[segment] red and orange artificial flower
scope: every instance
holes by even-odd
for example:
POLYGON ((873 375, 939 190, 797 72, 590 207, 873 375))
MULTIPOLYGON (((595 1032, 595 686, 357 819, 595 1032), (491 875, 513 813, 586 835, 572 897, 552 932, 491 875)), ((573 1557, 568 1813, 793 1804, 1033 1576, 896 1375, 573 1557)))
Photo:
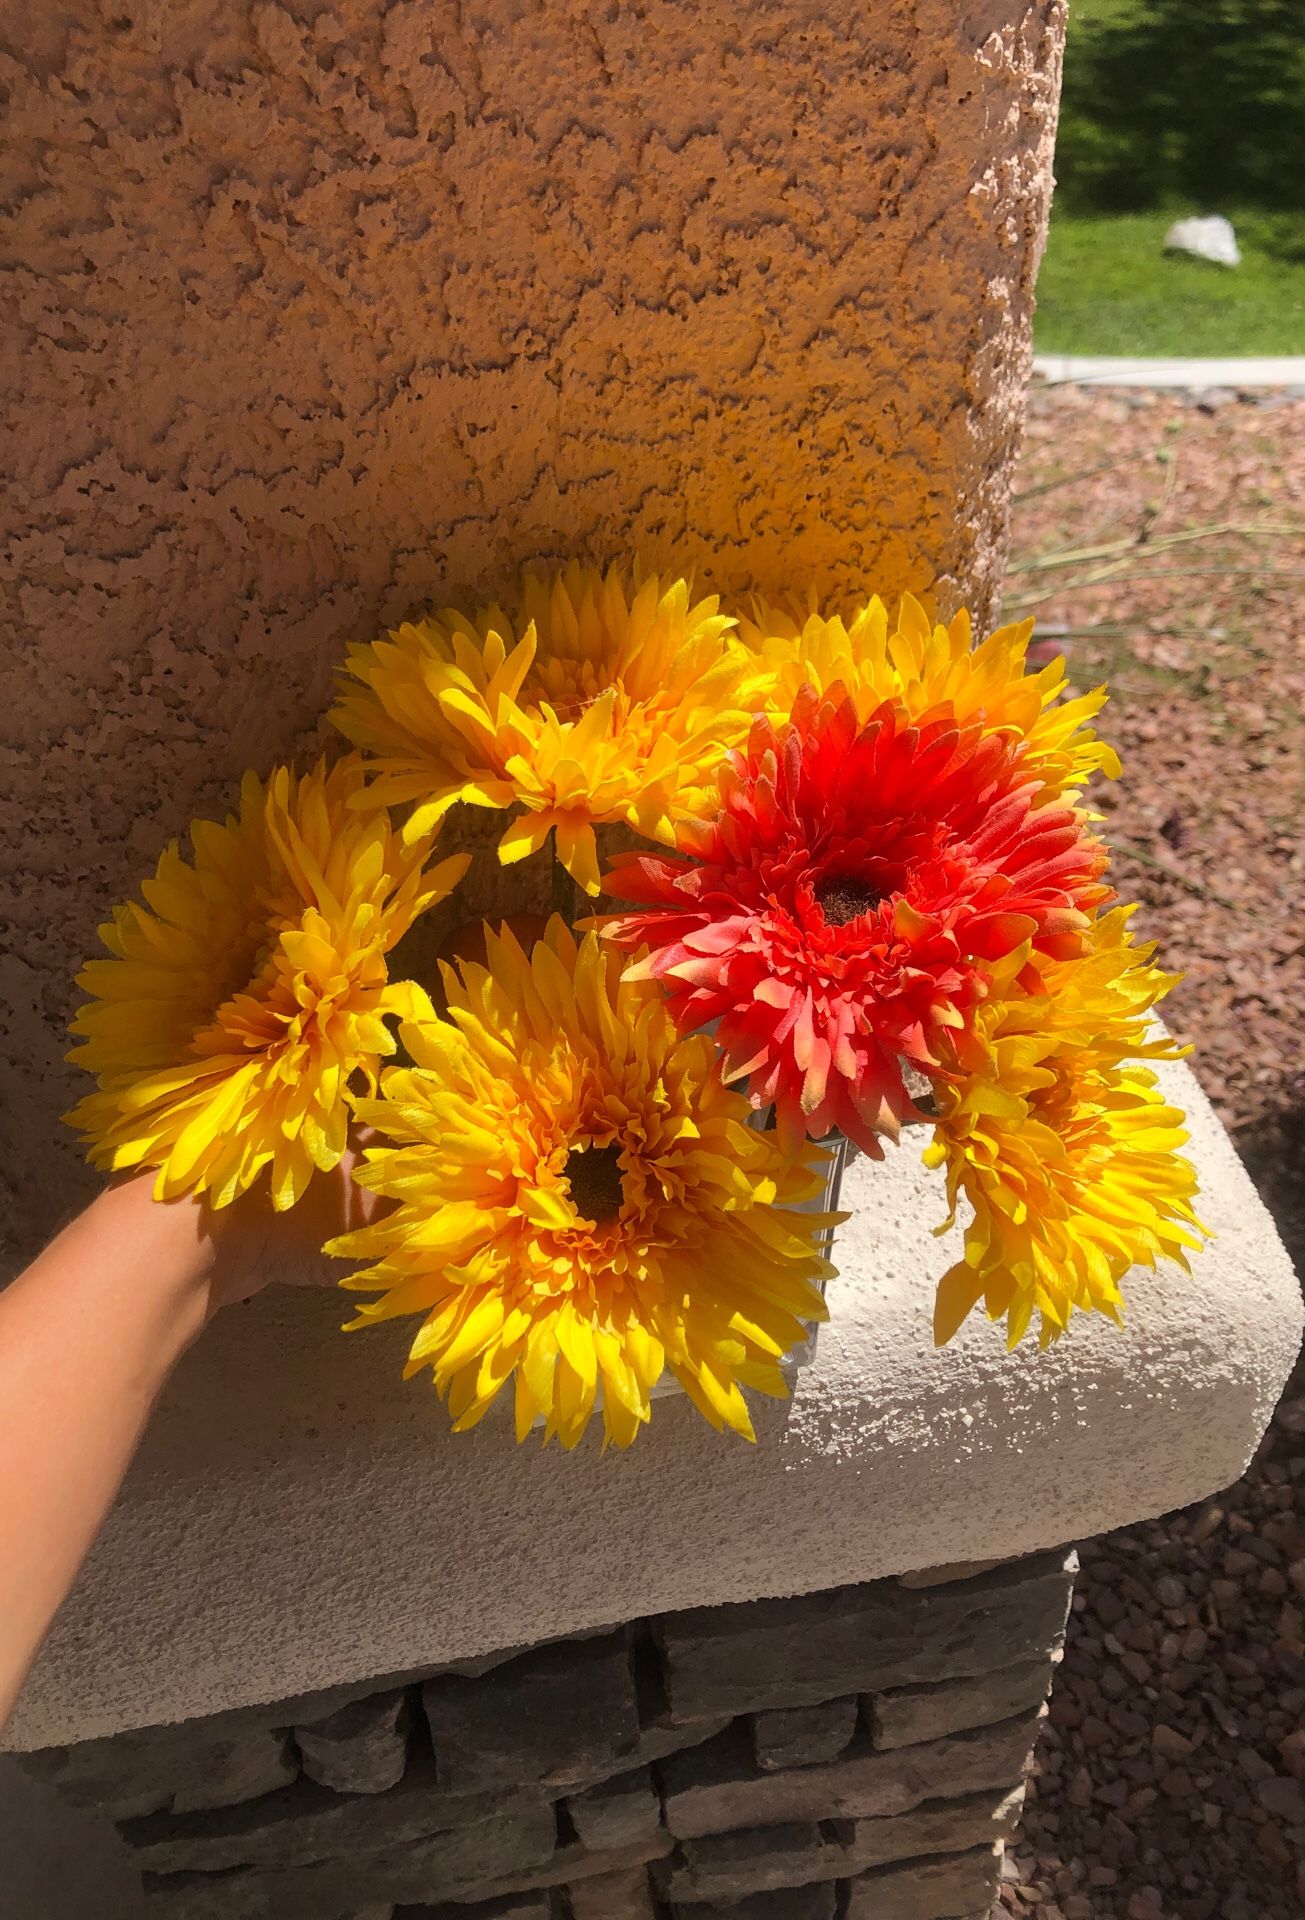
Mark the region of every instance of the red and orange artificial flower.
MULTIPOLYGON (((903 1077, 903 1062, 931 1075, 946 1071, 949 1035, 968 1024, 987 993, 990 968, 1027 943, 1030 956, 1064 960, 1079 954, 1092 912, 1112 895, 1101 879, 1108 857, 1077 808, 1037 803, 1040 785, 1022 764, 1018 741, 939 707, 912 721, 896 702, 882 702, 862 725, 844 686, 835 683, 823 697, 804 685, 786 722, 757 718, 745 749, 731 754, 719 774, 719 813, 677 833, 677 852, 628 855, 616 863, 606 885, 638 908, 610 919, 606 932, 626 949, 649 947, 631 975, 660 982, 681 1032, 715 1024, 726 1079, 746 1079, 754 1106, 773 1106, 784 1145, 837 1128, 874 1156, 914 1108, 903 1077)), ((1030 963, 1024 985, 1036 992, 1039 976, 1030 963)))

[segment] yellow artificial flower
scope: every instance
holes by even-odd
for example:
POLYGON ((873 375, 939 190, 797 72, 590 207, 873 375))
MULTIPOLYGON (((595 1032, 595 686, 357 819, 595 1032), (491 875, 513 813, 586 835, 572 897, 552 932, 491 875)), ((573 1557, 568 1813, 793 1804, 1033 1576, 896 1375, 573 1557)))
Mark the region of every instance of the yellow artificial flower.
POLYGON ((1119 1320, 1122 1302, 1118 1283, 1131 1266, 1167 1258, 1184 1266, 1204 1231, 1191 1207, 1198 1183, 1192 1165, 1177 1152, 1187 1139, 1182 1112, 1166 1103, 1143 1059, 1179 1057, 1183 1050, 1147 1020, 1151 1009, 1175 982, 1151 963, 1153 947, 1135 948, 1126 925, 1132 908, 1119 908, 1096 922, 1091 950, 1079 959, 1044 964, 1045 992, 1029 994, 1014 987, 1015 956, 1004 965, 963 1046, 962 1071, 954 1083, 938 1086, 940 1119, 925 1162, 946 1167, 952 1219, 962 1195, 974 1208, 963 1257, 942 1277, 937 1296, 934 1333, 939 1345, 949 1340, 981 1297, 991 1319, 1006 1316, 1011 1347, 1023 1337, 1036 1311, 1043 1346, 1061 1335, 1073 1310, 1096 1310, 1119 1320))
POLYGON ((552 831, 560 862, 591 895, 600 891, 594 823, 623 821, 648 838, 671 842, 675 817, 694 811, 724 751, 747 731, 739 688, 756 663, 730 636, 734 621, 720 614, 715 597, 693 602, 687 580, 638 579, 630 598, 615 567, 604 576, 575 564, 547 579, 527 574, 515 618, 493 605, 468 617, 450 608, 350 650, 341 696, 331 718, 343 733, 371 757, 372 797, 379 804, 413 807, 404 833, 420 838, 457 802, 513 811, 498 848, 502 862, 514 862, 537 850, 552 831))
POLYGON ((722 1086, 714 1044, 705 1034, 680 1039, 655 988, 622 982, 620 957, 591 932, 578 943, 557 916, 528 956, 510 933, 487 931, 487 964, 444 969, 447 1016, 429 1011, 402 1024, 401 1037, 415 1065, 385 1070, 381 1098, 359 1102, 359 1116, 396 1144, 369 1149, 361 1183, 401 1203, 382 1220, 329 1244, 329 1253, 370 1263, 342 1284, 381 1293, 350 1326, 422 1313, 406 1374, 428 1367, 459 1431, 475 1425, 513 1375, 518 1440, 539 1420, 570 1449, 599 1409, 607 1441, 627 1446, 650 1416, 650 1391, 667 1367, 711 1424, 754 1437, 741 1386, 782 1398, 787 1390, 780 1359, 826 1311, 815 1281, 831 1274, 820 1243, 839 1215, 791 1210, 821 1190, 818 1148, 790 1162, 771 1136, 749 1128, 746 1098, 722 1086))
POLYGON ((67 1117, 88 1139, 91 1162, 108 1171, 157 1166, 156 1199, 205 1192, 214 1207, 225 1206, 270 1165, 272 1204, 283 1210, 299 1199, 315 1169, 333 1169, 344 1152, 355 1075, 374 1088, 380 1059, 396 1048, 384 1019, 407 1008, 409 988, 388 982, 386 955, 419 913, 446 897, 466 869, 463 855, 423 872, 429 844, 402 845, 384 813, 361 814, 353 804, 365 781, 358 755, 326 770, 324 763, 300 779, 282 767, 265 784, 247 773, 237 815, 192 824, 190 862, 173 842, 142 889, 145 904, 120 905, 99 934, 111 957, 92 960, 77 977, 90 998, 71 1023, 81 1041, 68 1058, 97 1076, 98 1086, 67 1117))
POLYGON ((1119 775, 1117 754, 1087 724, 1106 702, 1105 688, 1061 701, 1065 665, 1059 657, 1034 674, 1026 672, 1026 654, 1033 627, 1032 620, 999 628, 974 648, 969 617, 962 609, 947 626, 932 623, 918 602, 908 594, 901 601, 895 626, 877 595, 844 618, 792 605, 769 606, 757 599, 740 623, 740 639, 754 650, 769 682, 763 705, 773 718, 785 718, 804 680, 823 693, 840 681, 852 696, 862 723, 884 700, 899 703, 914 721, 946 704, 962 726, 972 721, 1023 742, 1022 761, 1040 780, 1040 803, 1076 793, 1094 772, 1119 775))

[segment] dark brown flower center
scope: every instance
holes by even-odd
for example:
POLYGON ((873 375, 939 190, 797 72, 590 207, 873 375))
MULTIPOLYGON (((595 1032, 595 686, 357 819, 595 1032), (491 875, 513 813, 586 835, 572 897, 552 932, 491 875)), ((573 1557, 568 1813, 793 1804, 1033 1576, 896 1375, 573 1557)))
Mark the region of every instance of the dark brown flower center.
POLYGON ((620 1148, 614 1144, 602 1147, 578 1147, 570 1149, 563 1171, 569 1183, 572 1200, 581 1216, 602 1224, 616 1217, 621 1209, 625 1199, 620 1162, 620 1148))
POLYGON ((878 905, 883 897, 857 875, 834 875, 827 878, 815 891, 815 898, 827 923, 833 926, 843 926, 878 905))

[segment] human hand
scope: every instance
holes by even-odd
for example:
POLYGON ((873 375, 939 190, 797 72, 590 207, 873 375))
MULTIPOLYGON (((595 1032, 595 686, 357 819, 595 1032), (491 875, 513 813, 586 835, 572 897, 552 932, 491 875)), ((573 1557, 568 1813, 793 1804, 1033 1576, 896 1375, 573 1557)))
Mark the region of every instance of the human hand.
POLYGON ((223 1306, 248 1299, 273 1282, 295 1286, 335 1286, 343 1269, 320 1250, 328 1239, 367 1224, 392 1208, 393 1202, 358 1185, 353 1176, 363 1161, 363 1148, 379 1136, 360 1128, 352 1133, 343 1158, 332 1172, 317 1172, 297 1205, 281 1213, 273 1209, 261 1182, 222 1211, 205 1210, 205 1227, 214 1249, 209 1281, 209 1317, 223 1306))
POLYGON ((215 1210, 193 1195, 160 1202, 152 1197, 157 1174, 149 1168, 112 1180, 0 1294, 0 1454, 23 1465, 0 1481, 0 1723, 110 1504, 158 1395, 175 1364, 220 1307, 250 1297, 273 1279, 327 1286, 338 1276, 321 1252, 323 1241, 373 1218, 385 1206, 353 1180, 364 1142, 358 1136, 333 1174, 316 1174, 298 1206, 281 1215, 272 1210, 264 1182, 229 1207, 215 1210))

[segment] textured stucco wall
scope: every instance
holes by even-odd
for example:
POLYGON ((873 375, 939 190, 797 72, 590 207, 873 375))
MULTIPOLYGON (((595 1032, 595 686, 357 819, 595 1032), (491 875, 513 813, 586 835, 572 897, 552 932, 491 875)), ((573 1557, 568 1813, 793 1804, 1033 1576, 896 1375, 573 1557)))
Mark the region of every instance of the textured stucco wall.
POLYGON ((311 733, 342 645, 435 592, 501 577, 524 558, 574 553, 605 560, 636 542, 660 563, 719 555, 719 584, 926 587, 989 607, 1002 556, 1010 463, 1020 423, 1033 282, 1048 197, 1063 0, 750 0, 749 5, 569 0, 294 0, 100 0, 79 6, 10 8, 0 79, 9 96, 1 238, 8 435, 0 449, 0 583, 6 599, 0 745, 8 807, 1 844, 0 1055, 0 1220, 17 1254, 78 1190, 72 1146, 49 1149, 70 1086, 61 1062, 70 977, 104 911, 197 807, 214 807, 246 763, 263 766, 311 733))
POLYGON ((628 1453, 602 1456, 594 1433, 572 1454, 513 1444, 509 1403, 469 1435, 453 1436, 427 1379, 399 1382, 410 1329, 399 1323, 342 1338, 338 1297, 281 1287, 222 1317, 182 1363, 106 1531, 43 1651, 5 1738, 19 1748, 64 1742, 534 1642, 656 1612, 769 1594, 807 1592, 938 1564, 1017 1556, 1184 1505, 1236 1480, 1258 1441, 1297 1353, 1303 1324, 1300 1288, 1263 1206, 1187 1067, 1164 1063, 1162 1085, 1190 1113, 1203 1217, 1217 1236, 1187 1276, 1174 1266, 1131 1276, 1126 1331, 1093 1316, 1045 1355, 1031 1341, 1007 1355, 1002 1327, 973 1322, 940 1354, 929 1337, 933 1288, 960 1237, 932 1238, 944 1196, 911 1143, 879 1164, 855 1161, 846 1183, 831 1312, 790 1404, 756 1403, 759 1445, 711 1434, 684 1398, 659 1400, 651 1426, 628 1453))

